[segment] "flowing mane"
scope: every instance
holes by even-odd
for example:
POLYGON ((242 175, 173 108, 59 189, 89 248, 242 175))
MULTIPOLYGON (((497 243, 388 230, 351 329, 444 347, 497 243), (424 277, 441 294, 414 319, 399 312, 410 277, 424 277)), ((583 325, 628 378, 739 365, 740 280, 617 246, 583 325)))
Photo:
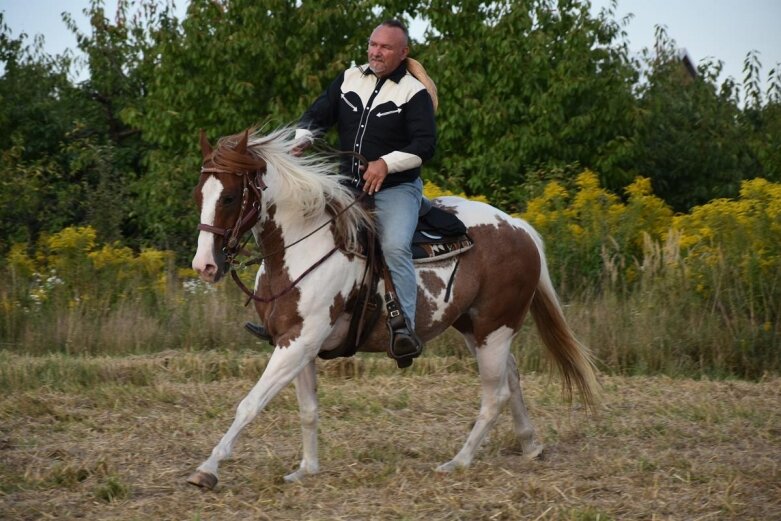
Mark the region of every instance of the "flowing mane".
POLYGON ((212 158, 216 166, 239 173, 265 168, 264 181, 269 188, 264 194, 272 204, 298 209, 304 221, 317 221, 326 213, 336 217, 334 234, 347 250, 356 250, 359 232, 363 228, 374 228, 374 222, 371 215, 362 204, 354 204, 355 194, 344 184, 349 178, 338 173, 339 163, 331 154, 314 153, 303 156, 295 156, 289 152, 298 144, 293 127, 282 127, 266 135, 261 134, 258 128, 249 129, 248 154, 240 154, 232 150, 242 137, 243 133, 220 138, 212 158))

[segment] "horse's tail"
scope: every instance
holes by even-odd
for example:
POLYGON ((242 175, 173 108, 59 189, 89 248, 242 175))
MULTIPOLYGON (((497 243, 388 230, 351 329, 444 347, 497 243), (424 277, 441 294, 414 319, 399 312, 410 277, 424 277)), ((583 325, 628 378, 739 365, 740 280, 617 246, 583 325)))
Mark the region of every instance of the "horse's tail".
POLYGON ((540 277, 531 305, 531 313, 544 344, 561 372, 565 396, 571 400, 573 385, 577 388, 583 400, 589 409, 593 410, 599 398, 599 387, 596 376, 596 369, 593 358, 588 348, 577 340, 565 319, 556 293, 551 281, 541 239, 536 232, 531 234, 537 244, 540 255, 541 268, 540 277))

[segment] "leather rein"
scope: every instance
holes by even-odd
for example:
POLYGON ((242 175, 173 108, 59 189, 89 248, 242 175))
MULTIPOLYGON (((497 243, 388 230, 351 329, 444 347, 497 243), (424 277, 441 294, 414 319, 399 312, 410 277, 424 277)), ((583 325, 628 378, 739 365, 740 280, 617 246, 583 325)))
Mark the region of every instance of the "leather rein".
POLYGON ((247 304, 251 301, 270 303, 293 290, 301 280, 323 263, 338 250, 338 245, 333 248, 306 270, 295 280, 280 292, 269 297, 261 297, 247 287, 240 279, 238 275, 238 269, 254 264, 260 264, 263 260, 285 252, 289 248, 301 242, 332 223, 365 196, 363 192, 348 205, 343 208, 327 221, 304 236, 272 253, 256 257, 240 263, 236 262, 236 257, 244 250, 239 244, 242 236, 256 224, 260 216, 260 208, 261 194, 267 187, 262 178, 265 171, 257 170, 253 172, 235 172, 215 167, 201 167, 201 173, 229 173, 241 176, 243 180, 242 201, 236 223, 232 228, 221 228, 203 223, 198 223, 197 230, 212 233, 223 238, 224 244, 222 251, 225 256, 225 263, 229 268, 232 278, 238 287, 249 297, 247 304), (247 211, 250 192, 255 195, 255 200, 247 211))

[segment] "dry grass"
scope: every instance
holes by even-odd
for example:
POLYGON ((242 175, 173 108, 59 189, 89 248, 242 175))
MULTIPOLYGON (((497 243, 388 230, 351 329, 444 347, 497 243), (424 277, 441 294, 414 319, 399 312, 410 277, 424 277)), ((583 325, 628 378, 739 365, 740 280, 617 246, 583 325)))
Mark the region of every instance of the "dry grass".
POLYGON ((477 412, 479 387, 471 366, 453 358, 435 362, 426 357, 416 363, 419 372, 396 373, 390 360, 370 358, 358 363, 331 362, 321 365, 319 392, 321 403, 321 474, 296 485, 282 484, 281 476, 298 466, 300 435, 294 391, 286 388, 239 438, 234 457, 223 464, 218 489, 206 494, 184 483, 186 478, 206 456, 232 420, 233 412, 265 364, 264 357, 172 353, 164 356, 70 361, 72 367, 44 385, 33 385, 28 379, 39 377, 41 368, 56 362, 25 357, 4 357, 6 388, 0 399, 0 517, 4 519, 470 519, 588 520, 661 519, 781 519, 781 412, 781 378, 754 383, 677 380, 661 377, 604 377, 604 405, 593 419, 559 401, 558 387, 545 376, 531 374, 524 379, 526 398, 546 449, 542 460, 527 461, 518 452, 506 411, 471 469, 439 476, 432 469, 457 453, 477 412), (99 374, 81 383, 61 380, 99 374))

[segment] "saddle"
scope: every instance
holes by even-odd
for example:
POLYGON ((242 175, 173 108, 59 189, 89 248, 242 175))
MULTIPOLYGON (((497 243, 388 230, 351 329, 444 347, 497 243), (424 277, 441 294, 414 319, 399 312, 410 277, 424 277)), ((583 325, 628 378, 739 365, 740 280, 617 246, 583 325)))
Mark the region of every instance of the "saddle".
POLYGON ((419 216, 417 227, 412 242, 413 261, 417 263, 434 262, 458 255, 473 247, 473 242, 467 234, 466 226, 457 216, 440 208, 428 204, 428 209, 419 216))
MULTIPOLYGON (((383 301, 377 291, 380 278, 385 281, 385 305, 387 309, 391 336, 387 351, 389 356, 395 360, 400 368, 408 367, 412 363, 412 359, 420 354, 398 356, 392 351, 393 339, 393 318, 397 321, 400 313, 395 297, 395 291, 376 236, 365 231, 362 238, 362 253, 366 258, 366 267, 361 285, 354 303, 351 307, 352 316, 347 336, 342 344, 334 350, 320 352, 318 356, 323 359, 330 359, 353 356, 363 344, 375 325, 381 313, 383 301)), ((413 260, 416 264, 440 261, 462 254, 475 245, 466 232, 467 228, 457 216, 425 201, 412 242, 413 260)), ((450 291, 458 266, 457 259, 445 295, 445 302, 449 299, 450 291)))

